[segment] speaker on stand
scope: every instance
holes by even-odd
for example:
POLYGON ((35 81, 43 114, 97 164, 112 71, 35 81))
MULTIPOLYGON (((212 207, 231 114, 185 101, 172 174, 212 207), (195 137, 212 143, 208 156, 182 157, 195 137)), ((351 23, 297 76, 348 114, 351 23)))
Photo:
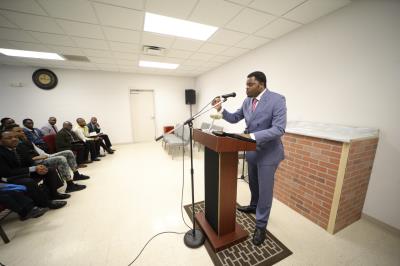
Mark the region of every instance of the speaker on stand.
POLYGON ((186 89, 185 92, 185 103, 190 105, 190 117, 192 117, 192 105, 195 104, 196 104, 196 91, 192 89, 186 89))

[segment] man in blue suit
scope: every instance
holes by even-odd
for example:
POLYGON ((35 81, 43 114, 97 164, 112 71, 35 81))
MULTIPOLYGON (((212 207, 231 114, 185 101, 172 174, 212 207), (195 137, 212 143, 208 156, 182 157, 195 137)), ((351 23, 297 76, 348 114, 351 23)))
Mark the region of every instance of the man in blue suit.
MULTIPOLYGON (((236 112, 232 113, 225 110, 222 111, 223 119, 231 123, 236 123, 245 118, 246 128, 244 136, 256 140, 256 151, 251 151, 246 153, 246 159, 248 163, 249 183, 251 194, 251 200, 248 206, 239 207, 238 210, 247 213, 256 213, 256 226, 252 240, 254 245, 261 245, 264 241, 266 237, 266 228, 272 204, 273 194, 274 178, 275 172, 279 164, 284 158, 284 150, 281 140, 281 136, 285 133, 286 123, 286 106, 285 97, 269 90, 266 86, 266 77, 263 72, 257 71, 251 73, 247 76, 246 91, 247 97, 240 108, 236 112)), ((213 101, 213 105, 218 103, 221 99, 217 98, 213 101)), ((220 112, 222 108, 220 104, 215 107, 220 112)))

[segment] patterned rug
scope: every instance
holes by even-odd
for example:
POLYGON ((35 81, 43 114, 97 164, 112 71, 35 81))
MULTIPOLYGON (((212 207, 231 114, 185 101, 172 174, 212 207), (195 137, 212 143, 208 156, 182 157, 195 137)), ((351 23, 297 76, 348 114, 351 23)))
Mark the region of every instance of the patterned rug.
MULTIPOLYGON (((262 246, 257 246, 253 245, 251 240, 255 224, 255 219, 251 214, 247 214, 237 211, 236 216, 237 221, 242 227, 245 230, 249 233, 249 237, 244 241, 233 246, 216 253, 213 250, 207 239, 205 243, 205 246, 214 264, 218 266, 233 265, 266 265, 272 265, 291 255, 292 252, 267 230, 267 238, 262 246)), ((195 213, 202 211, 204 212, 204 201, 195 203, 195 213)), ((184 206, 185 210, 192 221, 192 204, 184 206)))

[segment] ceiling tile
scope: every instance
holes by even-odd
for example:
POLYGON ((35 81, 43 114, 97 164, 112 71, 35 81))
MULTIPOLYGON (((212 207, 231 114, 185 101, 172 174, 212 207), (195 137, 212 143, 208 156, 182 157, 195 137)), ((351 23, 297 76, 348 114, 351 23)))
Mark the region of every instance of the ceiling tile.
POLYGON ((46 15, 46 14, 42 9, 35 1, 29 0, 1 0, 0 3, 0 8, 5 9, 34 14, 41 15, 46 15))
POLYGON ((197 52, 193 54, 189 59, 189 60, 193 59, 196 60, 207 61, 211 59, 211 58, 215 56, 214 55, 208 54, 197 52))
POLYGON ((14 28, 18 28, 19 27, 9 21, 4 17, 0 15, 0 27, 14 28))
POLYGON ((111 51, 129 52, 140 52, 141 50, 141 46, 138 44, 127 43, 121 42, 114 42, 110 41, 109 43, 111 51))
POLYGON ((144 45, 148 45, 157 46, 165 48, 170 48, 175 38, 170 36, 153 33, 145 32, 143 32, 142 37, 142 44, 144 45))
POLYGON ((16 24, 20 27, 25 30, 29 30, 42 32, 55 33, 62 34, 63 32, 61 28, 56 24, 54 20, 48 17, 40 16, 33 15, 20 13, 0 10, 0 13, 11 21, 16 24))
POLYGON ((100 39, 104 39, 104 38, 101 27, 99 25, 95 25, 86 23, 76 22, 64 20, 59 20, 58 18, 57 23, 62 27, 66 34, 73 36, 77 36, 91 38, 100 39))
POLYGON ((3 48, 15 49, 15 46, 10 42, 12 41, 0 40, 0 47, 3 48))
POLYGON ((172 47, 172 48, 177 49, 190 51, 194 51, 198 50, 203 43, 202 41, 186 39, 184 38, 176 38, 176 39, 172 47))
POLYGON ((188 51, 173 49, 171 50, 167 50, 167 54, 165 54, 169 57, 176 58, 180 58, 185 59, 189 57, 193 52, 192 51, 188 51))
POLYGON ((198 0, 170 0, 166 1, 154 0, 147 0, 146 3, 146 11, 148 12, 171 17, 183 19, 187 19, 189 15, 194 7, 197 1, 198 0))
POLYGON ((135 9, 139 10, 143 10, 144 8, 144 0, 133 0, 135 1, 129 0, 95 0, 95 2, 100 2, 117 6, 126 7, 135 9))
POLYGON ((101 40, 91 39, 79 37, 72 37, 72 38, 79 47, 85 48, 98 49, 103 50, 107 50, 109 49, 106 41, 101 40))
POLYGON ((262 12, 257 11, 250 9, 246 8, 248 9, 245 9, 237 16, 224 27, 226 28, 246 33, 252 33, 256 31, 264 26, 268 23, 272 21, 275 17, 262 12))
POLYGON ((103 26, 103 29, 107 40, 120 42, 133 43, 139 43, 140 41, 140 32, 131 30, 108 27, 103 26))
POLYGON ((213 62, 217 62, 222 63, 229 61, 233 59, 233 57, 227 56, 218 55, 214 57, 209 61, 213 62))
POLYGON ((121 59, 117 59, 116 61, 119 66, 136 66, 138 65, 138 61, 137 59, 135 60, 129 60, 121 59))
POLYGON ((189 59, 191 58, 188 59, 185 61, 184 62, 185 65, 194 66, 200 66, 204 64, 206 62, 202 60, 189 59))
POLYGON ((232 56, 238 56, 243 54, 249 51, 249 49, 238 48, 236 47, 232 47, 230 48, 225 51, 221 53, 221 55, 232 56))
POLYGON ((101 64, 115 64, 115 63, 114 59, 105 57, 96 57, 90 56, 87 58, 91 61, 90 62, 98 64, 100 63, 101 64))
POLYGON ((21 41, 28 42, 32 42, 34 43, 39 42, 36 39, 32 38, 33 37, 26 32, 22 30, 12 29, 4 28, 0 28, 0 39, 9 40, 21 41))
POLYGON ((333 1, 329 0, 308 0, 308 1, 286 14, 284 17, 303 23, 308 23, 322 16, 332 12, 335 10, 340 8, 350 3, 350 0, 337 0, 333 1))
POLYGON ((8 41, 17 49, 18 49, 30 51, 49 52, 53 52, 53 49, 49 48, 42 44, 35 43, 31 43, 14 41, 8 41))
POLYGON ((229 30, 221 29, 220 29, 207 41, 214 43, 226 45, 233 45, 237 43, 249 35, 242 33, 229 30))
POLYGON ((119 52, 113 52, 114 58, 130 60, 137 60, 139 56, 137 53, 133 53, 119 52))
POLYGON ((74 47, 70 47, 55 45, 47 45, 51 48, 56 52, 59 53, 69 55, 84 55, 82 49, 74 47))
POLYGON ((191 71, 197 68, 197 66, 182 64, 181 64, 178 69, 184 71, 191 71))
POLYGON ((230 0, 228 1, 233 2, 241 5, 246 6, 251 2, 254 0, 230 0))
POLYGON ((48 33, 34 32, 30 32, 30 34, 40 41, 45 44, 49 44, 65 46, 71 46, 75 47, 76 46, 71 40, 68 36, 64 35, 54 34, 48 33))
POLYGON ((93 9, 90 3, 86 0, 67 0, 69 1, 61 0, 37 0, 50 15, 54 17, 67 19, 84 22, 93 23, 97 24, 98 22, 93 9))
POLYGON ((198 4, 193 12, 190 17, 190 20, 214 26, 221 27, 223 26, 235 16, 239 13, 242 8, 241 6, 221 0, 199 0, 198 4))
POLYGON ((236 47, 250 49, 254 49, 264 44, 268 43, 271 39, 269 39, 253 36, 249 36, 235 45, 236 47))
POLYGON ((225 46, 216 44, 209 43, 205 43, 198 51, 198 52, 202 52, 210 54, 218 54, 227 49, 228 47, 229 46, 225 46))
POLYGON ((144 16, 144 12, 130 9, 126 8, 111 6, 98 3, 93 3, 95 9, 101 24, 104 25, 117 27, 129 29, 134 30, 142 30, 143 28, 144 16))
POLYGON ((103 57, 103 58, 107 57, 108 58, 112 58, 113 56, 111 52, 107 50, 88 49, 87 49, 83 49, 84 52, 86 56, 93 57, 103 57))
POLYGON ((297 23, 284 19, 280 18, 255 33, 255 35, 261 36, 269 38, 276 38, 281 36, 301 26, 302 24, 297 23))
POLYGON ((302 3, 306 1, 307 0, 254 0, 250 5, 250 7, 264 11, 265 11, 272 14, 280 16, 302 3))

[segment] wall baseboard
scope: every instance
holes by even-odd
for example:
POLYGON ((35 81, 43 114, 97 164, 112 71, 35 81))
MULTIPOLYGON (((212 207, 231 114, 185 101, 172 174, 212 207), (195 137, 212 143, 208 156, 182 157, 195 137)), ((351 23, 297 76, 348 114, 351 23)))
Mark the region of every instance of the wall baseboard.
POLYGON ((379 220, 368 215, 364 213, 362 213, 362 218, 371 222, 394 234, 400 237, 400 229, 397 228, 387 224, 379 220))

